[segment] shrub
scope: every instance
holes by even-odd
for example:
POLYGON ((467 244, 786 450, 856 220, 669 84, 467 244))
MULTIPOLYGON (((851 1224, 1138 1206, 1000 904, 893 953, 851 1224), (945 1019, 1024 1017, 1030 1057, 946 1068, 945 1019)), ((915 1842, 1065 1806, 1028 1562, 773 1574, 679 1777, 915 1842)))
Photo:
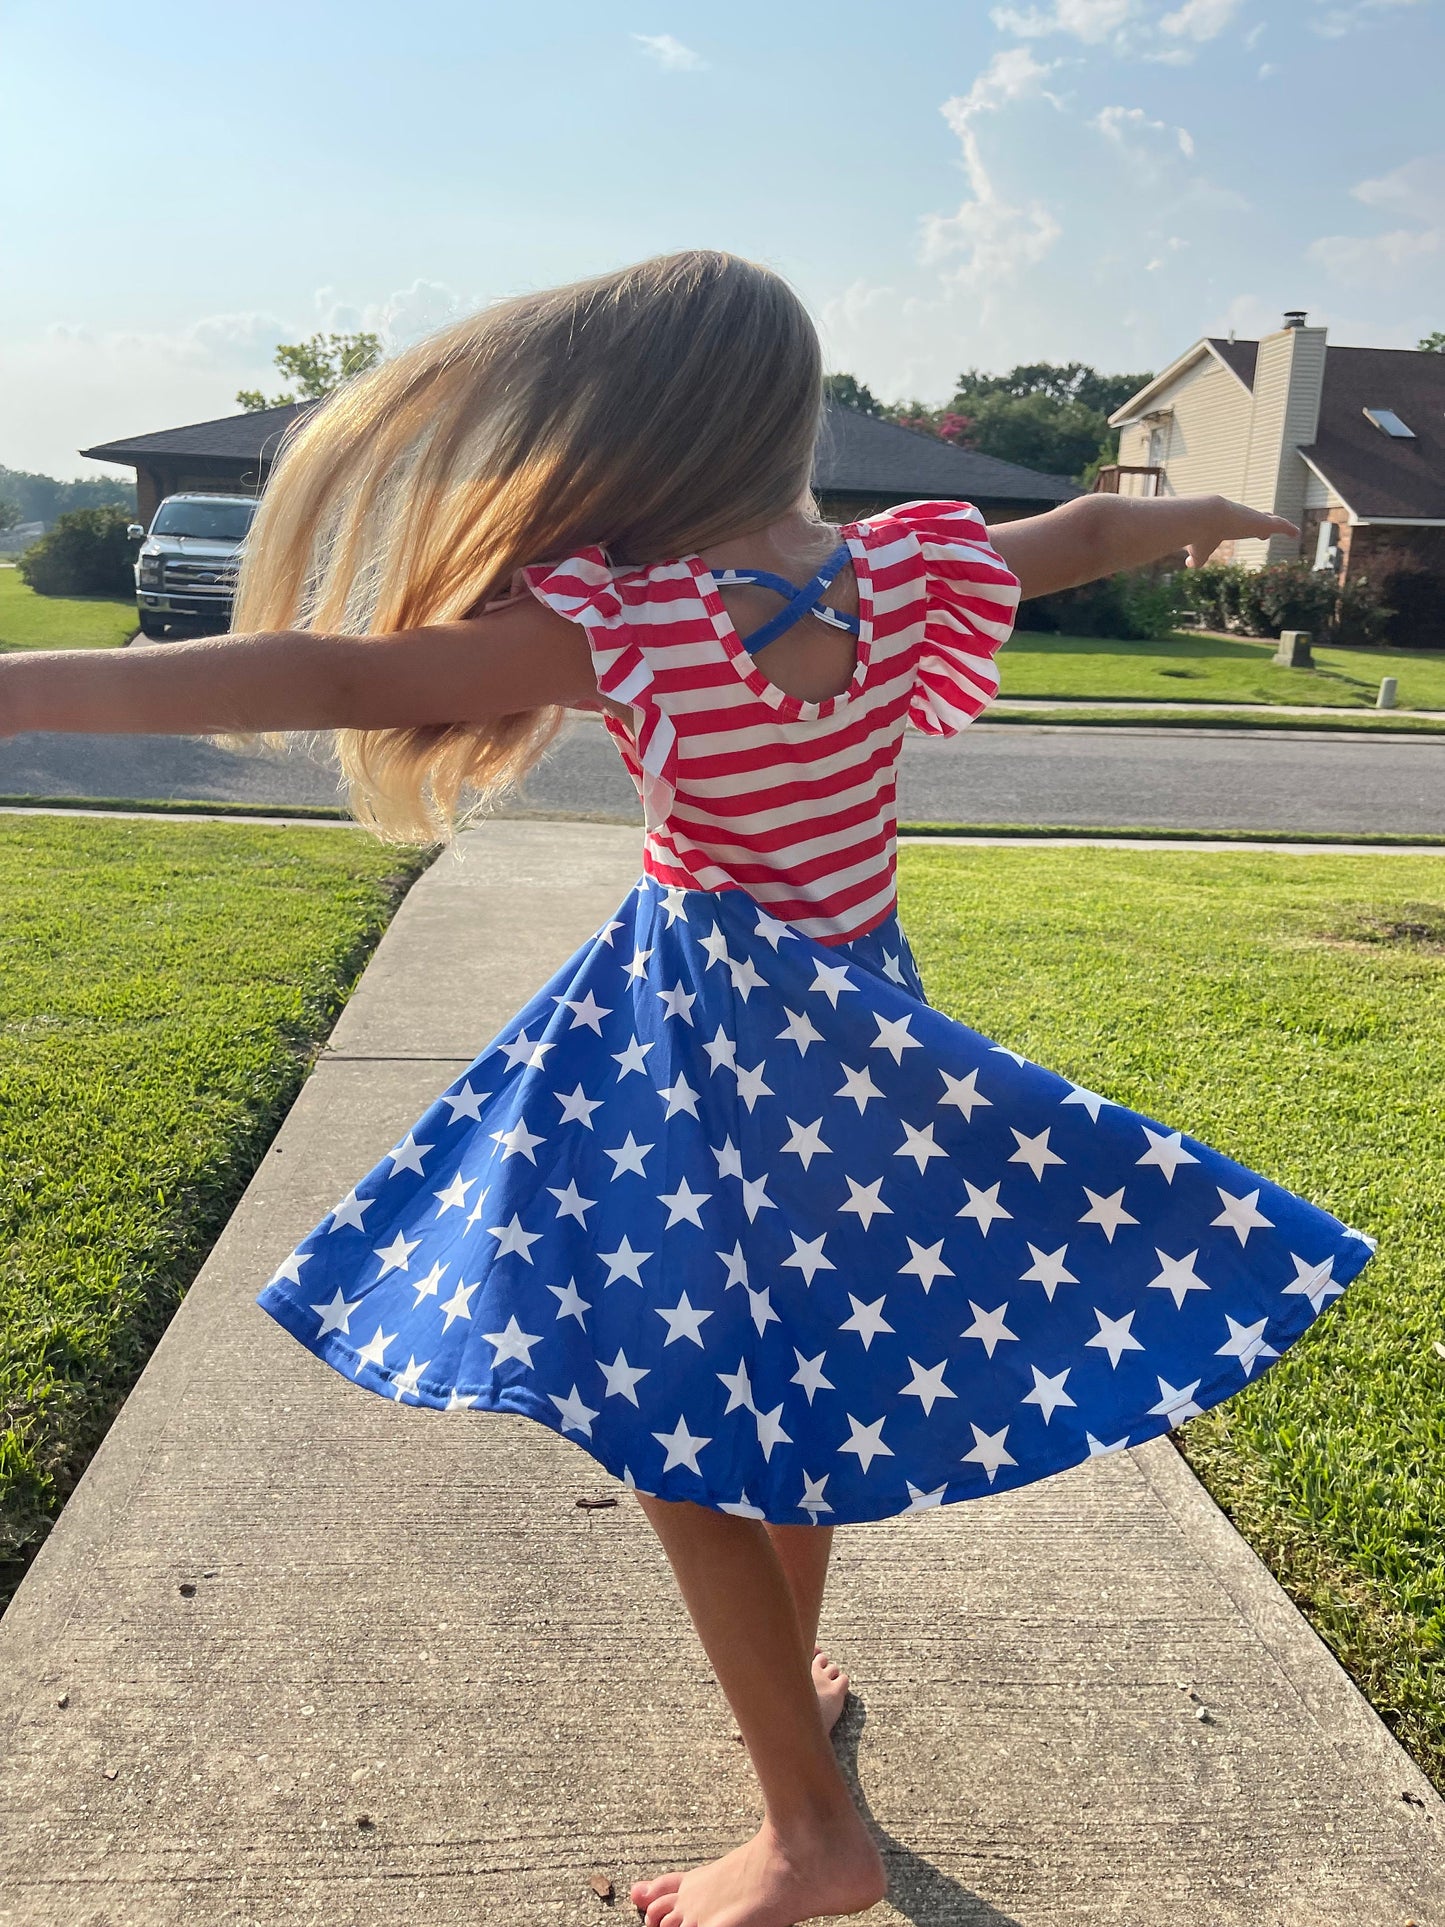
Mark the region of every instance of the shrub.
POLYGON ((124 595, 134 590, 133 548, 125 532, 132 516, 120 506, 76 510, 60 516, 50 530, 21 556, 16 567, 23 580, 40 595, 124 595))
POLYGON ((1381 644, 1388 639, 1396 610, 1383 600, 1379 591, 1369 577, 1362 574, 1349 577, 1338 591, 1331 640, 1339 643, 1368 646, 1381 644))
MULTIPOLYGON (((1354 576, 1341 587, 1333 575, 1301 561, 1276 564, 1255 572, 1237 564, 1209 563, 1178 577, 1186 605, 1198 615, 1204 628, 1271 638, 1288 629, 1306 629, 1321 643, 1378 644, 1386 639, 1396 610, 1386 605, 1377 587, 1365 576, 1354 576)), ((1445 595, 1432 577, 1423 579, 1432 583, 1436 606, 1433 622, 1422 614, 1431 592, 1421 592, 1423 642, 1445 629, 1445 595)), ((1387 586, 1394 602, 1393 582, 1387 586)))
POLYGON ((1203 628, 1219 631, 1226 629, 1235 611, 1237 599, 1233 594, 1233 577, 1241 572, 1236 565, 1224 563, 1208 563, 1193 569, 1185 570, 1181 577, 1184 604, 1197 615, 1203 628))
POLYGON ((1390 638, 1394 646, 1439 647, 1445 644, 1445 581, 1439 573, 1416 566, 1405 565, 1393 569, 1383 583, 1383 593, 1391 607, 1381 612, 1387 619, 1390 638))
POLYGON ((1304 630, 1322 638, 1333 626, 1337 593, 1336 579, 1328 571, 1316 570, 1302 560, 1269 565, 1257 571, 1244 571, 1240 591, 1239 621, 1245 633, 1263 637, 1276 636, 1285 630, 1304 630))
POLYGON ((1178 579, 1142 573, 1113 575, 1077 588, 1031 599, 1020 607, 1018 627, 1024 630, 1126 640, 1164 639, 1173 631, 1180 606, 1178 579))

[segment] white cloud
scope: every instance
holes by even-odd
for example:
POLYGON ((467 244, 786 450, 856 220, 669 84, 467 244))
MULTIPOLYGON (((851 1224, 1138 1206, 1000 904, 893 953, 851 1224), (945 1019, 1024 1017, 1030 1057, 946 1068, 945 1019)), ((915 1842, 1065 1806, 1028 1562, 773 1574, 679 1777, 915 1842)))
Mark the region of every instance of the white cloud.
POLYGON ((1332 277, 1347 285, 1368 286, 1386 275, 1396 275, 1439 253, 1442 241, 1442 228, 1426 229, 1397 229, 1367 237, 1337 235, 1321 237, 1309 245, 1306 253, 1332 277))
POLYGON ((1369 206, 1383 208, 1405 218, 1429 223, 1438 219, 1445 206, 1445 152, 1416 157, 1386 175, 1360 182, 1351 191, 1354 198, 1369 206))
POLYGON ((1315 32, 1327 38, 1339 38, 1377 21, 1380 15, 1407 6, 1422 4, 1424 0, 1350 0, 1350 4, 1336 4, 1331 0, 1316 0, 1317 7, 1322 5, 1325 10, 1316 14, 1309 23, 1315 32))
POLYGON ((1184 0, 1184 4, 1176 11, 1161 18, 1159 25, 1164 33, 1202 43, 1216 38, 1232 20, 1239 8, 1240 0, 1184 0))
POLYGON ((1058 34, 1070 35, 1086 43, 1097 43, 1105 40, 1126 24, 1134 14, 1134 0, 1056 0, 1048 8, 1000 6, 993 9, 990 16, 997 29, 1023 38, 1038 38, 1058 34))
POLYGON ((1280 71, 1277 63, 1265 62, 1259 66, 1256 78, 1262 81, 1272 77, 1280 71))
POLYGON ((1012 203, 1000 192, 984 160, 975 126, 978 117, 1020 100, 1039 95, 1058 103, 1041 85, 1055 63, 1040 63, 1025 46, 999 51, 966 94, 948 99, 940 110, 959 141, 971 196, 950 216, 928 215, 922 222, 921 257, 925 265, 942 265, 962 256, 945 277, 954 284, 976 286, 1006 281, 1043 259, 1062 232, 1051 210, 1036 200, 1023 207, 1012 203))
POLYGON ((645 54, 665 70, 674 71, 693 71, 705 68, 708 63, 695 51, 670 34, 652 35, 633 33, 631 38, 640 45, 645 54))
POLYGON ((1142 108, 1127 108, 1115 105, 1105 107, 1089 122, 1125 155, 1152 168, 1154 161, 1153 140, 1160 135, 1186 158, 1194 158, 1195 144, 1190 132, 1182 127, 1172 127, 1164 121, 1150 118, 1142 108))

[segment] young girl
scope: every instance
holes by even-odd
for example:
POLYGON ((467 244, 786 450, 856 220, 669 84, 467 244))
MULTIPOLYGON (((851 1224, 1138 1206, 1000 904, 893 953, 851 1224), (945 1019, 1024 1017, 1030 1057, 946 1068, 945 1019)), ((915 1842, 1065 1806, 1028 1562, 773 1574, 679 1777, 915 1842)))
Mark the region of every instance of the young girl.
POLYGON ((840 1777, 828 1739, 848 1682, 815 1644, 833 1527, 998 1492, 1156 1435, 1240 1387, 1295 1340, 1368 1259, 1366 1239, 1216 1152, 996 1046, 928 1006, 895 911, 894 778, 904 727, 954 734, 988 704, 1017 601, 1181 551, 1200 562, 1226 540, 1293 532, 1283 520, 1221 500, 1094 497, 990 531, 965 504, 914 503, 840 529, 822 525, 808 491, 822 387, 817 339, 794 294, 764 268, 698 251, 495 307, 422 344, 336 394, 294 437, 270 483, 247 550, 233 636, 122 652, 10 656, 0 661, 0 729, 334 731, 359 815, 381 830, 436 840, 468 791, 490 796, 531 765, 568 708, 601 708, 645 804, 644 876, 613 917, 280 1267, 260 1303, 343 1376, 400 1402, 524 1413, 572 1439, 638 1492, 752 1756, 766 1811, 755 1838, 717 1862, 633 1888, 649 1927, 771 1927, 868 1908, 883 1892, 882 1864, 840 1777))

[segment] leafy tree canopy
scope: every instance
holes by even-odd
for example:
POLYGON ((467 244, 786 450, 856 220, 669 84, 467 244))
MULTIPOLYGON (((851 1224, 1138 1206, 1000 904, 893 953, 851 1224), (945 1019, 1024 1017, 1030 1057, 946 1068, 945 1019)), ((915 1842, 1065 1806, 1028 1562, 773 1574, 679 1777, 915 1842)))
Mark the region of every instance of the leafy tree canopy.
POLYGON ((268 398, 259 390, 239 390, 235 399, 248 413, 305 400, 320 400, 343 382, 376 366, 383 356, 380 338, 374 333, 363 331, 352 334, 319 333, 300 343, 278 345, 273 360, 281 375, 295 384, 295 390, 268 398))
POLYGON ((23 520, 19 505, 15 500, 0 495, 0 534, 14 527, 23 520))
POLYGON ((1420 350, 1445 353, 1445 331, 1439 330, 1434 330, 1419 340, 1417 345, 1420 350))
POLYGON ((960 412, 968 413, 972 404, 997 394, 1023 400, 1038 394, 1061 404, 1076 403, 1107 417, 1153 377, 1148 373, 1103 375, 1087 364, 1072 362, 1064 364, 1018 364, 1006 374, 994 375, 970 369, 959 376, 952 406, 960 412))
POLYGON ((879 418, 887 416, 889 411, 864 384, 847 372, 824 376, 824 391, 827 398, 871 417, 879 418))
POLYGON ((16 522, 42 521, 50 524, 61 514, 77 510, 113 506, 125 508, 134 516, 136 499, 133 483, 124 478, 90 477, 64 481, 36 472, 12 470, 0 464, 0 494, 16 507, 16 522))

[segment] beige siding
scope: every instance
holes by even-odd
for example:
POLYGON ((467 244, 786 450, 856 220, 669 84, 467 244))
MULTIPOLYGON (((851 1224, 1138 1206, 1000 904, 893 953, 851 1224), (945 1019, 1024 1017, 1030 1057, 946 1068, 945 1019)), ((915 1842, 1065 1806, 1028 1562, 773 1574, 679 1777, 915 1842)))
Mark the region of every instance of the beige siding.
MULTIPOLYGON (((1259 343, 1247 464, 1242 499, 1253 507, 1280 513, 1299 523, 1304 513, 1307 469, 1295 450, 1315 439, 1325 356, 1326 330, 1305 328, 1280 330, 1259 343)), ((1297 539, 1274 537, 1237 543, 1235 558, 1253 568, 1300 553, 1297 539)))
MULTIPOLYGON (((1159 430, 1158 459, 1164 471, 1163 493, 1219 492, 1238 497, 1243 486, 1252 399, 1242 384, 1209 353, 1196 360, 1153 399, 1152 408, 1164 414, 1161 422, 1134 422, 1121 429, 1119 463, 1144 465, 1151 461, 1151 430, 1159 430)), ((1122 476, 1119 481, 1124 492, 1147 478, 1122 476)))

